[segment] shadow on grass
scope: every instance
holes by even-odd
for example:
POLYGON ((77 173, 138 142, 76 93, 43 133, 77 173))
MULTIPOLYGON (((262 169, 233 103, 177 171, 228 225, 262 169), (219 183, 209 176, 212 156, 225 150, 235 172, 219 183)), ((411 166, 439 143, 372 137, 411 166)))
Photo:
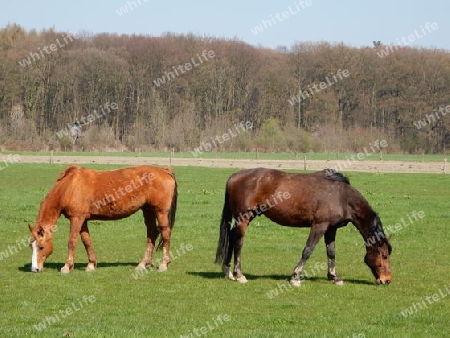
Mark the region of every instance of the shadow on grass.
MULTIPOLYGON (((127 266, 131 266, 136 267, 138 264, 138 262, 101 262, 97 264, 97 268, 112 267, 127 266)), ((64 265, 64 263, 45 263, 44 266, 44 271, 47 270, 55 270, 59 272, 64 265)), ((18 270, 22 272, 31 272, 31 263, 28 263, 21 267, 18 267, 18 270)), ((84 271, 87 265, 87 263, 75 263, 74 266, 74 270, 77 270, 84 271)))
MULTIPOLYGON (((366 280, 347 279, 342 278, 344 284, 350 284, 369 285, 376 285, 375 282, 373 282, 366 280)), ((304 280, 309 281, 307 280, 314 281, 324 281, 328 283, 330 283, 330 281, 325 277, 305 277, 304 280)))
MULTIPOLYGON (((288 281, 291 277, 287 275, 272 274, 268 275, 256 275, 245 273, 246 278, 249 280, 266 279, 282 281, 288 281)), ((213 271, 215 272, 209 271, 200 272, 190 271, 192 272, 187 272, 187 274, 200 277, 207 279, 217 279, 224 278, 223 272, 217 271, 213 271)), ((369 285, 375 285, 375 283, 367 280, 343 279, 344 283, 352 284, 369 285)), ((303 279, 305 281, 322 281, 327 283, 331 282, 325 277, 308 277, 308 276, 303 279)))

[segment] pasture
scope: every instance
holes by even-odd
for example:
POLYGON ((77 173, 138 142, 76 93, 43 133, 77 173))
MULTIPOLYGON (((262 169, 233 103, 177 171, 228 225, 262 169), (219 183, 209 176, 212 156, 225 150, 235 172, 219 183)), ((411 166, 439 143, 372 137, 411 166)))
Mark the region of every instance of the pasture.
MULTIPOLYGON (((0 171, 0 290, 1 296, 0 337, 40 336, 45 337, 216 337, 375 337, 382 336, 405 337, 437 337, 447 335, 450 310, 450 289, 447 239, 450 234, 449 175, 348 173, 351 183, 360 191, 379 214, 386 232, 392 234, 393 253, 391 257, 393 280, 389 286, 376 286, 372 274, 363 261, 365 250, 362 238, 352 224, 338 230, 336 242, 336 268, 345 285, 341 288, 326 280, 326 254, 322 239, 305 267, 306 279, 300 288, 292 288, 286 282, 300 257, 309 229, 283 228, 262 217, 255 219, 248 228, 242 253, 242 268, 250 282, 243 285, 225 280, 219 266, 213 263, 219 232, 219 224, 223 203, 225 182, 234 169, 175 167, 179 189, 178 210, 172 237, 172 262, 167 272, 159 273, 154 267, 137 275, 134 269, 141 259, 146 245, 145 226, 140 212, 126 219, 112 222, 90 222, 90 233, 99 263, 96 272, 86 273, 87 256, 80 239, 76 251, 74 271, 66 276, 59 272, 67 256, 68 221, 60 217, 54 237, 54 253, 47 259, 42 274, 30 273, 31 251, 25 244, 29 236, 28 225, 34 224, 41 201, 66 165, 55 164, 14 164, 0 171), (414 213, 423 212, 424 217, 413 217, 414 213)), ((110 169, 119 167, 108 165, 88 165, 97 169, 110 169)), ((157 251, 153 260, 161 258, 162 253, 157 251)))
MULTIPOLYGON (((94 157, 103 156, 128 157, 137 157, 148 158, 146 157, 177 158, 232 159, 249 160, 257 159, 266 160, 302 160, 306 157, 309 160, 344 160, 356 155, 356 153, 344 152, 336 153, 306 152, 308 153, 296 152, 258 152, 254 151, 250 152, 218 152, 214 151, 208 152, 203 152, 200 156, 196 157, 192 152, 150 152, 138 151, 134 152, 112 151, 55 151, 51 153, 55 156, 90 156, 94 157)), ((423 162, 441 162, 449 156, 446 154, 398 154, 382 153, 383 160, 388 161, 423 162)), ((21 155, 31 155, 50 156, 50 152, 46 151, 39 152, 29 151, 6 151, 2 154, 21 155)), ((367 151, 370 156, 365 156, 361 161, 372 160, 380 160, 380 154, 375 152, 370 148, 366 150, 362 149, 361 152, 367 151)))

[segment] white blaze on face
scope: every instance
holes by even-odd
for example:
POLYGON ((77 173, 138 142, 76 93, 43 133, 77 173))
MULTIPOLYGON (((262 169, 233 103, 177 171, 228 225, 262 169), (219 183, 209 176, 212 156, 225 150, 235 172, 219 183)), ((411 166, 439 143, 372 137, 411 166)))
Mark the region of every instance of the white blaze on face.
POLYGON ((38 263, 37 259, 38 255, 38 249, 36 243, 36 241, 33 241, 31 245, 32 249, 32 260, 31 271, 33 272, 37 272, 38 270, 38 263))

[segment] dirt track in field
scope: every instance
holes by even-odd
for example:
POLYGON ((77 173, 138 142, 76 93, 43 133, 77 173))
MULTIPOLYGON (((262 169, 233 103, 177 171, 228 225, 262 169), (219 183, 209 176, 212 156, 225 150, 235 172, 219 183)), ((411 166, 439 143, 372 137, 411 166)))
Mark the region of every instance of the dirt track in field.
POLYGON ((50 163, 69 164, 73 163, 80 164, 105 164, 136 165, 145 164, 165 166, 194 166, 224 168, 234 168, 238 169, 245 168, 264 167, 277 169, 320 170, 327 168, 332 168, 341 171, 376 172, 389 173, 449 173, 448 163, 440 162, 413 162, 391 161, 367 161, 323 160, 280 160, 259 160, 223 159, 184 158, 142 157, 93 156, 50 156, 20 155, 20 163, 50 163))

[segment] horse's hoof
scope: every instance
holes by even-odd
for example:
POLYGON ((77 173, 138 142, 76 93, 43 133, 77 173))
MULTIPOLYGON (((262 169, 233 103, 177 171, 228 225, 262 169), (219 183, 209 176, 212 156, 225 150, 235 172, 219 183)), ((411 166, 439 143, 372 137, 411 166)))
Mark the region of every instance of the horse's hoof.
POLYGON ((335 279, 337 280, 333 280, 333 282, 334 284, 339 286, 343 286, 344 284, 343 280, 339 279, 335 279))
POLYGON ((161 264, 158 269, 159 272, 164 272, 168 270, 168 268, 166 264, 161 264))
POLYGON ((296 279, 292 279, 291 281, 290 279, 290 284, 294 287, 300 287, 301 285, 301 281, 296 279))
POLYGON ((241 277, 237 277, 236 280, 238 282, 242 284, 244 284, 248 282, 248 281, 245 276, 239 276, 241 277))
POLYGON ((146 265, 141 263, 134 269, 137 270, 144 270, 146 269, 146 265))
POLYGON ((93 264, 89 263, 91 264, 88 264, 85 270, 86 272, 90 272, 95 271, 95 264, 91 263, 93 264))
POLYGON ((71 269, 69 267, 65 266, 62 267, 60 272, 66 274, 70 273, 71 271, 71 269))

